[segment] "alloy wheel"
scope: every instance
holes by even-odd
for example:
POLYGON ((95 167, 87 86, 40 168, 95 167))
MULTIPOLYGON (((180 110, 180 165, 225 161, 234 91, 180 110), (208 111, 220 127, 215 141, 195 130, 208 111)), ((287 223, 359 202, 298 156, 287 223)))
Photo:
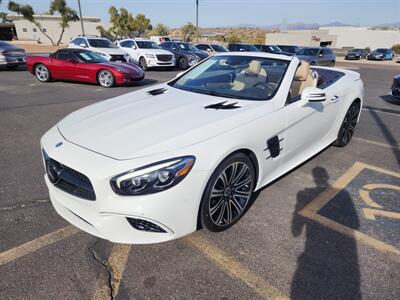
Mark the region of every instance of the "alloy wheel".
POLYGON ((35 68, 35 74, 38 80, 44 82, 48 81, 49 79, 49 72, 46 66, 41 64, 35 68))
POLYGON ((359 104, 355 103, 353 104, 352 104, 347 113, 344 119, 340 133, 340 143, 343 145, 347 145, 350 141, 354 133, 358 118, 360 108, 359 104))
POLYGON ((234 162, 229 165, 220 173, 211 190, 209 205, 209 215, 213 223, 218 226, 228 226, 236 221, 241 216, 251 197, 253 189, 253 178, 249 168, 244 162, 234 162))
POLYGON ((101 86, 106 87, 111 87, 114 83, 114 78, 111 72, 107 70, 102 70, 98 75, 98 80, 101 86))

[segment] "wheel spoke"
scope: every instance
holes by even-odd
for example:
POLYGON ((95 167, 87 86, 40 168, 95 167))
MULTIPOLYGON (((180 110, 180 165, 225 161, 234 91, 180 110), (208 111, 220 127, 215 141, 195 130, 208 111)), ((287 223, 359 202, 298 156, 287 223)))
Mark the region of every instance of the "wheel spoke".
POLYGON ((238 182, 244 175, 247 171, 248 170, 247 166, 245 166, 243 165, 241 169, 238 173, 236 177, 233 182, 234 184, 238 183, 238 182))
POLYGON ((239 189, 247 184, 251 183, 252 179, 250 176, 246 178, 242 181, 234 185, 235 189, 239 189))
POLYGON ((224 200, 225 199, 221 198, 216 205, 211 208, 210 211, 210 216, 213 216, 215 213, 221 206, 222 205, 224 204, 224 200))
POLYGON ((238 213, 239 215, 243 209, 243 208, 240 203, 235 197, 234 195, 231 200, 230 200, 236 209, 238 213))
POLYGON ((217 224, 221 224, 222 221, 225 213, 226 207, 226 202, 223 202, 222 207, 220 211, 220 213, 216 221, 217 224))

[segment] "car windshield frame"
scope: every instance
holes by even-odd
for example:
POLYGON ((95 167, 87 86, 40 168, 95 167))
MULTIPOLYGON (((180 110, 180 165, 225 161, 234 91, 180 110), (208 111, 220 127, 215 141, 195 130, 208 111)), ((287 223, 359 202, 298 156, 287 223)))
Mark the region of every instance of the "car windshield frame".
POLYGON ((118 48, 118 46, 114 45, 112 42, 107 39, 97 38, 91 38, 86 40, 88 41, 88 42, 91 47, 96 48, 106 48, 111 49, 118 48), (97 43, 100 41, 105 43, 103 44, 97 43))
POLYGON ((160 49, 160 47, 153 41, 142 41, 136 40, 137 47, 140 49, 160 49))
POLYGON ((304 48, 298 51, 297 55, 303 56, 301 55, 306 56, 317 56, 320 50, 319 48, 304 48))
MULTIPOLYGON (((218 97, 235 99, 247 101, 268 101, 274 98, 277 92, 280 90, 282 82, 285 77, 290 64, 290 60, 278 59, 259 56, 227 55, 218 55, 210 57, 197 65, 186 73, 167 83, 171 87, 182 90, 195 93, 218 97), (183 85, 179 85, 179 81, 191 76, 193 72, 195 75, 199 69, 203 68, 204 70, 200 71, 196 76, 198 77, 205 72, 211 67, 216 64, 210 64, 210 62, 217 60, 222 60, 235 59, 237 58, 263 61, 264 63, 279 64, 286 64, 282 72, 278 82, 274 83, 276 85, 272 93, 267 97, 263 98, 244 96, 240 96, 239 94, 221 93, 214 90, 201 89, 183 85)), ((200 78, 193 78, 192 80, 198 79, 200 78)), ((235 72, 234 68, 231 72, 235 72)))
POLYGON ((97 54, 91 51, 85 50, 78 51, 77 49, 77 51, 73 51, 73 52, 78 59, 84 63, 89 64, 104 63, 108 62, 108 60, 97 54), (86 58, 85 58, 85 55, 90 58, 92 59, 90 60, 86 58))

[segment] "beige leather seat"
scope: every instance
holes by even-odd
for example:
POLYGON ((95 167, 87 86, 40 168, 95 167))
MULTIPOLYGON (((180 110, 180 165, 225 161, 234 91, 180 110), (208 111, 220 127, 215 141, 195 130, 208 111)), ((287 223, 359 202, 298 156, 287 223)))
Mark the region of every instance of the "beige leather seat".
POLYGON ((309 63, 305 61, 301 61, 301 65, 298 68, 295 74, 294 79, 291 86, 291 92, 292 98, 297 96, 301 94, 305 88, 310 87, 317 87, 318 77, 317 73, 312 71, 310 68, 310 64, 309 63))
POLYGON ((247 88, 255 87, 255 85, 259 83, 264 85, 267 81, 267 72, 261 66, 261 62, 256 60, 252 60, 250 63, 248 68, 238 75, 233 83, 233 87, 232 89, 237 91, 241 91, 247 88))

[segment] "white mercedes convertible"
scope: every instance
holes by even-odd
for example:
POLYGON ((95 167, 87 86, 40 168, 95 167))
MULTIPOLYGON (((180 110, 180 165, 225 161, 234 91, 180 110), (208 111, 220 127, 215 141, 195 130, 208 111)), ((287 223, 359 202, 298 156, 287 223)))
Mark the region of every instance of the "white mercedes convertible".
POLYGON ((295 57, 262 53, 238 53, 232 52, 213 56, 166 83, 147 88, 86 107, 67 116, 43 136, 41 144, 46 173, 45 178, 52 203, 59 214, 68 221, 86 232, 114 242, 139 244, 162 242, 182 237, 202 227, 214 232, 228 229, 244 215, 252 201, 253 193, 332 144, 341 148, 350 142, 360 115, 363 98, 363 84, 358 73, 335 68, 312 67, 295 57))

